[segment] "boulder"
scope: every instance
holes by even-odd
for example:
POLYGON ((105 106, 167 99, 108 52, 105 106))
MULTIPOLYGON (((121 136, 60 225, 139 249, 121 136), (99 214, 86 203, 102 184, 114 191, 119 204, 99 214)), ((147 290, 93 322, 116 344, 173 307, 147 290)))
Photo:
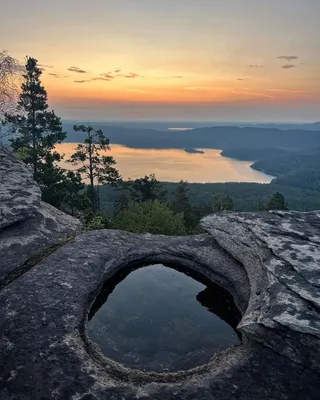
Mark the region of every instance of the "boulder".
POLYGON ((0 147, 0 266, 0 287, 4 286, 29 268, 38 260, 60 245, 80 231, 81 225, 78 220, 41 201, 41 192, 39 187, 33 179, 31 170, 11 154, 0 147))

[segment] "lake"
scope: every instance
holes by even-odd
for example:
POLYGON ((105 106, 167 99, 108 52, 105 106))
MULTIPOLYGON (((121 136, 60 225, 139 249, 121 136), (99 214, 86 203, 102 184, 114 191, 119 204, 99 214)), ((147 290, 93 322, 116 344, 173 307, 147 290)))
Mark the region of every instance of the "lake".
MULTIPOLYGON (((178 182, 184 180, 191 183, 196 182, 202 183, 213 182, 248 182, 269 183, 274 177, 255 170, 249 167, 253 163, 249 161, 243 161, 221 156, 221 150, 215 149, 196 149, 205 153, 193 153, 187 152, 181 149, 135 149, 126 147, 121 145, 113 144, 107 154, 112 156, 116 159, 118 168, 122 177, 126 179, 130 178, 134 179, 154 173, 157 179, 161 181, 178 182)), ((76 143, 63 143, 56 146, 57 152, 65 154, 65 160, 74 152, 77 145, 76 143)), ((60 164, 66 168, 75 168, 64 162, 60 164)))
POLYGON ((99 345, 101 351, 105 356, 131 368, 148 371, 163 372, 189 369, 209 362, 213 355, 217 352, 240 343, 240 338, 235 329, 240 320, 241 316, 229 293, 220 287, 212 283, 205 284, 184 273, 160 264, 135 269, 127 276, 120 273, 109 281, 96 300, 89 315, 87 330, 90 339, 99 345))

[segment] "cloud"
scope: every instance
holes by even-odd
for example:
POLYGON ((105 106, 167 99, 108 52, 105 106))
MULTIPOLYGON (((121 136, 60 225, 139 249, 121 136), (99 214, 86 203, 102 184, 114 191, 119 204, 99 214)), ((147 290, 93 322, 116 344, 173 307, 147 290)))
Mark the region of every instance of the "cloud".
POLYGON ((68 71, 79 73, 86 73, 88 72, 84 70, 74 66, 73 66, 69 68, 68 67, 68 71))
POLYGON ((119 74, 115 76, 127 78, 131 78, 133 79, 137 77, 141 77, 140 76, 139 74, 130 72, 131 73, 125 74, 119 74))
POLYGON ((58 79, 66 78, 69 76, 63 76, 59 74, 55 73, 49 73, 49 75, 54 77, 58 79))
POLYGON ((246 66, 249 68, 256 68, 256 69, 260 68, 264 68, 264 66, 262 65, 255 64, 251 64, 246 66))
POLYGON ((284 69, 288 69, 298 67, 296 65, 290 64, 286 64, 281 67, 284 69))
POLYGON ((303 90, 299 90, 283 89, 264 89, 269 92, 284 93, 291 93, 300 94, 304 94, 307 92, 303 90))
POLYGON ((204 86, 205 87, 196 86, 193 86, 189 87, 184 87, 184 90, 193 91, 205 91, 218 90, 217 88, 204 86))
POLYGON ((104 78, 110 80, 114 79, 115 77, 111 72, 107 72, 109 73, 99 74, 104 78))
POLYGON ((278 59, 282 59, 287 61, 290 62, 294 60, 296 60, 300 57, 296 56, 288 55, 282 55, 275 58, 278 59))
POLYGON ((237 78, 238 81, 245 81, 249 79, 250 78, 237 78))
POLYGON ((38 64, 39 67, 42 68, 53 68, 53 66, 51 65, 42 64, 38 64))
POLYGON ((184 76, 175 75, 173 76, 171 76, 171 78, 180 79, 184 78, 182 77, 184 76))
POLYGON ((80 84, 89 82, 92 80, 75 80, 74 83, 82 83, 80 84))
POLYGON ((121 72, 121 69, 117 69, 113 72, 117 73, 121 72))
POLYGON ((91 81, 108 81, 112 80, 111 78, 101 77, 94 77, 96 78, 92 78, 91 81))

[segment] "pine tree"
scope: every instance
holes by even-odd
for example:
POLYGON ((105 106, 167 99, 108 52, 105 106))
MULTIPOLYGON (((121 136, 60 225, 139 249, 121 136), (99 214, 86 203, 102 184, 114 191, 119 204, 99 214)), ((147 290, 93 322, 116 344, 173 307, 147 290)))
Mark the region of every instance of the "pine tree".
POLYGON ((285 204, 285 199, 283 195, 281 193, 277 192, 271 197, 267 205, 267 210, 287 210, 287 208, 285 204))
POLYGON ((188 229, 194 229, 197 225, 199 221, 199 218, 197 214, 196 210, 192 208, 190 202, 188 182, 181 180, 178 185, 173 195, 173 200, 171 205, 171 209, 176 213, 183 213, 185 224, 188 229))
POLYGON ((62 187, 63 198, 61 199, 61 203, 71 209, 66 211, 70 212, 73 217, 75 210, 80 211, 87 210, 90 206, 90 202, 84 190, 85 186, 83 182, 79 173, 71 171, 66 171, 65 176, 64 174, 65 179, 63 180, 62 187))
POLYGON ((189 211, 190 207, 188 183, 182 180, 181 180, 178 185, 173 195, 172 210, 176 213, 185 213, 189 211))
POLYGON ((234 209, 234 206, 232 198, 228 195, 215 195, 213 201, 213 208, 214 212, 219 212, 228 210, 229 211, 234 209))
POLYGON ((90 188, 90 194, 92 210, 93 214, 95 214, 98 208, 97 196, 95 188, 96 185, 109 183, 114 184, 118 183, 121 179, 118 170, 113 166, 117 163, 112 156, 105 156, 100 154, 101 151, 106 151, 110 150, 109 141, 100 129, 96 130, 90 126, 86 127, 83 125, 75 125, 73 130, 86 133, 87 135, 83 143, 78 145, 75 152, 68 161, 73 165, 82 165, 77 170, 84 178, 89 180, 90 188))
POLYGON ((117 215, 126 210, 129 208, 132 202, 132 201, 129 190, 122 188, 120 191, 120 192, 119 196, 114 205, 114 214, 117 215))
POLYGON ((37 60, 27 56, 26 61, 24 79, 21 88, 21 92, 18 104, 19 108, 19 113, 12 115, 5 114, 5 123, 9 124, 15 128, 18 137, 10 140, 13 150, 23 154, 23 161, 32 166, 34 178, 40 185, 46 185, 46 180, 52 173, 55 167, 55 162, 60 161, 61 157, 57 152, 53 150, 56 143, 59 143, 66 138, 66 134, 63 130, 60 118, 55 115, 54 111, 48 111, 47 97, 47 93, 40 80, 42 72, 37 65, 37 60))
POLYGON ((154 174, 149 174, 151 175, 145 177, 136 179, 137 180, 127 182, 127 185, 131 191, 131 195, 133 199, 139 202, 151 201, 155 200, 164 201, 166 194, 166 190, 164 190, 161 182, 157 180, 154 174))

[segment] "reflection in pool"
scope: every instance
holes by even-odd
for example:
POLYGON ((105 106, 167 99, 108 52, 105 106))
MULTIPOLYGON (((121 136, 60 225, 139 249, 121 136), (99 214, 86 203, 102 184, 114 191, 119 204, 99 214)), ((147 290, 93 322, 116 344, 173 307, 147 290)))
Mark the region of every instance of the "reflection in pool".
POLYGON ((205 285, 178 270, 158 264, 134 270, 128 275, 124 272, 120 273, 111 279, 97 298, 90 312, 88 324, 88 335, 91 340, 97 343, 105 356, 132 368, 148 371, 162 372, 189 369, 208 362, 216 351, 227 348, 240 342, 239 337, 234 329, 240 320, 240 314, 235 306, 231 297, 225 290, 213 284, 205 285))

